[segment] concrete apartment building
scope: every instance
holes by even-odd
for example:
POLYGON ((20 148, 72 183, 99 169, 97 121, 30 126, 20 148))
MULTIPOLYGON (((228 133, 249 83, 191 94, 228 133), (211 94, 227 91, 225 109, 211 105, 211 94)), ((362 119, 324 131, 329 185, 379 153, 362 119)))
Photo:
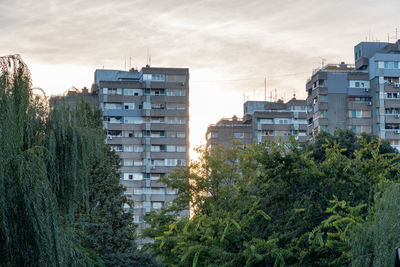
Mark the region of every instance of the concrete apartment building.
POLYGON ((355 46, 354 50, 355 60, 355 65, 344 64, 328 65, 313 72, 312 76, 306 84, 308 113, 308 124, 307 131, 310 138, 321 130, 333 132, 335 128, 350 129, 357 134, 366 133, 371 133, 389 141, 392 146, 400 150, 400 85, 399 81, 400 73, 399 63, 400 59, 400 45, 399 41, 395 43, 375 42, 362 42, 355 46))
POLYGON ((142 229, 146 226, 142 219, 143 215, 153 209, 160 209, 174 199, 175 189, 168 188, 157 180, 166 175, 177 166, 184 165, 189 161, 189 123, 189 70, 185 68, 158 68, 146 66, 139 71, 133 69, 129 71, 109 70, 99 69, 95 71, 95 80, 92 90, 98 99, 98 104, 104 115, 104 127, 107 132, 107 142, 110 146, 121 157, 121 182, 126 188, 126 195, 134 202, 134 222, 142 229))
POLYGON ((212 147, 218 145, 223 145, 227 146, 231 145, 233 140, 239 140, 244 144, 261 143, 267 140, 271 140, 279 142, 288 140, 290 136, 294 136, 300 141, 304 141, 307 139, 306 130, 307 126, 306 113, 306 101, 293 98, 285 104, 282 100, 276 102, 260 101, 247 101, 244 105, 244 114, 242 120, 235 116, 231 119, 221 119, 217 124, 209 126, 206 133, 207 147, 212 147))
POLYGON ((365 71, 357 71, 353 65, 342 63, 337 65, 331 64, 327 65, 322 68, 315 71, 310 79, 307 81, 306 88, 308 94, 307 101, 307 119, 308 121, 307 132, 310 138, 314 135, 321 131, 327 131, 333 134, 336 128, 346 129, 350 129, 359 134, 363 132, 371 133, 371 114, 373 108, 368 75, 365 71))

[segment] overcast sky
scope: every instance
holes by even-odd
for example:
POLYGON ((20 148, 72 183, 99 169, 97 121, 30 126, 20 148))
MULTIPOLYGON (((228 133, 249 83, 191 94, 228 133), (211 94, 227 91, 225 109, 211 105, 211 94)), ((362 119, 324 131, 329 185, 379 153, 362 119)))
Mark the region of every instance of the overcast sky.
POLYGON ((353 63, 353 47, 359 42, 368 39, 383 41, 395 41, 400 7, 398 0, 318 0, 271 0, 255 1, 233 0, 216 1, 160 0, 121 0, 117 1, 103 0, 61 0, 0 0, 0 55, 21 54, 31 70, 34 85, 44 89, 48 95, 62 93, 72 86, 78 87, 91 86, 95 68, 124 69, 126 58, 127 68, 132 57, 132 66, 140 68, 146 64, 147 50, 151 55, 151 65, 161 67, 190 67, 190 99, 191 147, 205 142, 204 136, 207 126, 223 117, 241 116, 243 111, 243 99, 264 100, 264 77, 267 76, 267 97, 277 89, 278 98, 290 99, 295 91, 298 98, 305 98, 305 82, 313 69, 321 65, 321 57, 328 63, 344 62, 353 63))

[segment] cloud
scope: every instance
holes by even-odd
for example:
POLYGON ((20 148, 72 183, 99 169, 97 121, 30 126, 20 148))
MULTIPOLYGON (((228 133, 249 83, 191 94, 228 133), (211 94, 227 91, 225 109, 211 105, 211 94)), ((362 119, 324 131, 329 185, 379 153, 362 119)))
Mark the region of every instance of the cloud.
MULTIPOLYGON (((73 85, 92 84, 94 68, 123 68, 125 59, 132 57, 133 66, 140 67, 146 64, 147 50, 151 51, 152 65, 163 66, 189 67, 192 81, 191 90, 199 103, 192 105, 192 119, 202 121, 197 127, 204 130, 210 120, 216 122, 221 116, 240 115, 242 94, 263 98, 263 77, 268 75, 268 94, 276 88, 280 97, 290 97, 295 89, 297 96, 305 97, 304 83, 313 69, 321 65, 321 57, 332 63, 343 61, 351 63, 353 59, 353 46, 370 35, 383 41, 387 41, 387 32, 393 38, 398 16, 397 1, 391 0, 378 3, 372 0, 318 0, 255 0, 251 1, 237 0, 206 0, 198 1, 176 0, 121 0, 117 1, 49 0, 34 1, 22 0, 1 0, 0 5, 0 55, 19 53, 31 64, 34 82, 39 86, 43 85, 49 92, 61 92, 73 85), (207 102, 212 108, 206 120, 201 117, 201 102, 207 102), (227 100, 222 106, 220 100, 224 95, 227 100), (46 77, 45 72, 51 73, 51 77, 46 77)), ((203 136, 200 130, 192 133, 199 141, 203 136)))

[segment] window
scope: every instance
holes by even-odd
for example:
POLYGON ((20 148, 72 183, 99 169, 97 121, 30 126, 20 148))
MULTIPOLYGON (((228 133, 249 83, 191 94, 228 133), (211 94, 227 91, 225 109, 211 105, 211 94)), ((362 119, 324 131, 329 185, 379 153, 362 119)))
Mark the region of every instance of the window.
POLYGON ((273 119, 259 119, 259 123, 262 124, 273 124, 273 119))
POLYGON ((151 105, 151 109, 165 109, 165 107, 164 103, 152 103, 151 105))
POLYGON ((167 109, 170 110, 185 110, 185 104, 172 103, 168 103, 167 105, 167 109))
POLYGON ((152 74, 143 74, 143 76, 142 76, 144 81, 148 80, 152 80, 152 74))
POLYGON ((177 132, 176 135, 177 138, 185 138, 185 132, 177 132))
POLYGON ((143 118, 141 117, 124 117, 124 123, 127 124, 139 124, 143 123, 143 118))
POLYGON ((242 132, 238 133, 234 133, 234 138, 241 139, 243 139, 245 136, 246 135, 242 132))
POLYGON ((184 117, 166 117, 166 123, 171 124, 185 124, 186 122, 186 118, 184 117))
POLYGON ((326 95, 322 95, 319 97, 319 101, 322 102, 328 102, 328 96, 326 95))
POLYGON ((120 116, 116 117, 104 117, 104 121, 108 121, 110 123, 121 123, 122 121, 122 117, 118 117, 120 116))
POLYGON ((123 159, 122 162, 123 160, 123 164, 121 165, 126 166, 133 166, 134 162, 132 159, 123 159))
POLYGON ((360 82, 355 82, 355 87, 360 87, 360 82))
POLYGON ((172 131, 167 131, 167 135, 166 133, 167 137, 170 137, 175 138, 176 136, 176 132, 172 131))
POLYGON ((117 152, 121 152, 122 150, 122 145, 110 145, 110 149, 117 152))
POLYGON ((274 131, 272 130, 267 130, 265 131, 261 131, 261 136, 273 136, 274 135, 274 131))
POLYGON ((167 89, 167 96, 186 96, 186 91, 181 89, 167 89))
POLYGON ((385 61, 384 64, 384 68, 389 69, 398 69, 398 62, 389 61, 385 61))
POLYGON ((399 140, 393 139, 395 140, 390 140, 390 144, 393 146, 398 146, 399 144, 399 140))
POLYGON ((211 132, 211 138, 218 138, 218 132, 211 132))
POLYGON ((185 165, 185 160, 181 159, 165 159, 165 166, 180 166, 185 165))
POLYGON ((161 209, 163 205, 163 202, 152 202, 152 205, 153 209, 161 209))
POLYGON ((164 137, 164 131, 151 131, 150 136, 150 137, 155 138, 164 137))
POLYGON ((155 166, 164 166, 164 160, 152 160, 152 165, 155 166))
POLYGON ((176 149, 177 152, 186 152, 186 146, 177 146, 176 149))
POLYGON ((113 95, 122 95, 122 89, 120 88, 103 88, 103 92, 104 94, 113 95))
POLYGON ((151 95, 159 96, 161 95, 165 95, 165 90, 163 89, 152 89, 151 91, 151 95))
POLYGON ((126 152, 133 152, 133 147, 135 146, 131 145, 123 145, 123 151, 126 152))
POLYGON ((131 110, 135 109, 135 104, 133 103, 124 103, 124 109, 127 110, 131 110))
POLYGON ((141 89, 124 89, 123 91, 124 95, 129 96, 142 96, 143 94, 143 90, 141 89))
POLYGON ((164 117, 151 117, 150 120, 151 123, 160 123, 164 122, 164 117))
POLYGON ((321 113, 321 118, 328 118, 328 112, 326 109, 325 111, 321 111, 321 112, 320 115, 321 113))
POLYGON ((176 146, 172 145, 167 145, 166 147, 166 151, 169 152, 176 152, 176 146))
POLYGON ((151 152, 160 152, 161 150, 161 146, 157 146, 153 145, 151 147, 151 152))
POLYGON ((122 131, 118 130, 108 130, 107 132, 107 136, 110 137, 122 137, 122 131))
POLYGON ((143 146, 141 145, 134 145, 133 152, 143 152, 144 150, 143 146))
POLYGON ((107 109, 121 109, 121 103, 105 103, 105 104, 104 108, 107 109))
POLYGON ((143 174, 141 173, 124 173, 124 180, 143 180, 143 174))
POLYGON ((133 218, 133 222, 136 223, 140 223, 140 216, 134 215, 133 218))
POLYGON ((151 80, 156 81, 163 81, 165 80, 165 76, 162 74, 152 74, 151 80))
POLYGON ((361 110, 353 110, 349 111, 349 117, 352 118, 362 118, 363 116, 363 111, 361 110))

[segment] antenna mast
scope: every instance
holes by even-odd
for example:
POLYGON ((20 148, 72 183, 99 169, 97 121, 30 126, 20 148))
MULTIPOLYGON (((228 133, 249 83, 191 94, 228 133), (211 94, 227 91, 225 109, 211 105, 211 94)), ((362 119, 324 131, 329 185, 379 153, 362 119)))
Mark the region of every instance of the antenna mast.
POLYGON ((151 63, 150 60, 151 62, 150 57, 149 48, 147 46, 147 61, 146 66, 150 66, 151 63))
POLYGON ((267 86, 266 76, 265 75, 264 82, 264 101, 268 100, 267 99, 267 88, 266 90, 267 86))

